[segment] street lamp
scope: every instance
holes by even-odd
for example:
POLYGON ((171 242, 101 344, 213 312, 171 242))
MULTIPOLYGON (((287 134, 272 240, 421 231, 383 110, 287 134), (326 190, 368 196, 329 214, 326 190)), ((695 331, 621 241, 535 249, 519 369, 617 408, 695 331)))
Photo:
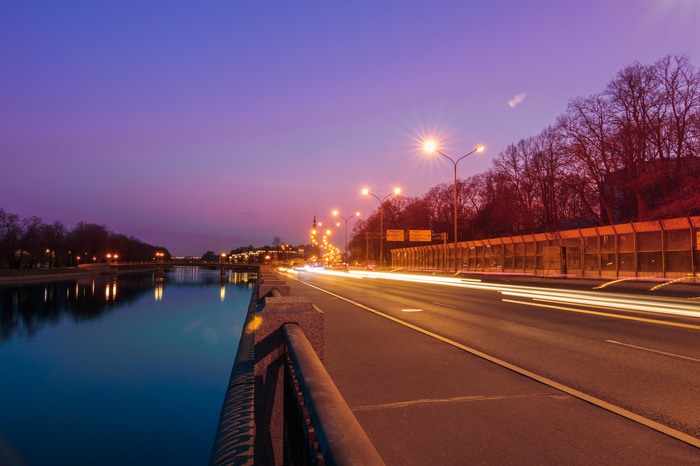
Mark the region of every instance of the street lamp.
POLYGON ((438 153, 450 161, 451 161, 454 167, 454 197, 453 201, 454 205, 454 214, 453 218, 454 222, 454 236, 455 274, 459 271, 456 254, 458 239, 458 212, 457 189, 457 164, 466 157, 476 152, 481 152, 485 149, 483 145, 479 145, 470 152, 455 160, 438 149, 437 144, 434 140, 429 140, 424 142, 423 149, 428 153, 438 153))
POLYGON ((362 189, 362 194, 371 196, 378 200, 380 205, 380 267, 383 267, 383 209, 383 204, 386 199, 391 196, 394 195, 398 196, 401 192, 401 188, 395 187, 392 192, 388 194, 381 199, 366 188, 362 189))
POLYGON ((346 259, 347 261, 348 251, 348 220, 351 218, 360 216, 360 212, 357 212, 353 215, 346 217, 339 214, 341 213, 337 210, 333 210, 332 213, 333 216, 340 216, 345 222, 345 253, 346 259))
POLYGON ((313 263, 317 263, 320 259, 321 253, 321 247, 318 241, 318 233, 319 221, 318 223, 316 217, 314 214, 312 225, 311 236, 312 250, 314 245, 317 246, 317 250, 318 250, 316 259, 313 255, 313 250, 311 258, 313 263))

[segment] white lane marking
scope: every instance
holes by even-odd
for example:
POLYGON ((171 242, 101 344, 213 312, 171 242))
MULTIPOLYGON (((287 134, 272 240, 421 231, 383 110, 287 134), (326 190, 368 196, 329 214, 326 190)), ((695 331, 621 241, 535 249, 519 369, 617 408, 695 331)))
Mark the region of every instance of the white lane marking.
POLYGON ((676 354, 653 349, 635 345, 620 342, 612 340, 606 340, 606 342, 623 346, 641 350, 645 351, 659 354, 688 360, 698 362, 700 362, 700 359, 690 357, 676 354))
POLYGON ((437 305, 443 307, 453 309, 459 309, 455 306, 452 306, 447 304, 436 302, 431 302, 431 304, 437 305))
POLYGON ((416 312, 421 312, 424 310, 422 309, 401 309, 401 312, 409 312, 407 313, 416 312))

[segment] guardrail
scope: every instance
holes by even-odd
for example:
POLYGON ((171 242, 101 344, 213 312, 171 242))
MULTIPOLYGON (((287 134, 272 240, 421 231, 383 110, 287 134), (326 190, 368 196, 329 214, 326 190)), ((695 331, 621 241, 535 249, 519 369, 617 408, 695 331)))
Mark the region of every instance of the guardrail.
POLYGON ((284 329, 287 345, 285 392, 285 412, 286 413, 284 451, 285 464, 306 465, 317 464, 340 465, 384 465, 383 461, 333 382, 300 327, 293 324, 285 324, 284 329))
POLYGON ((224 400, 210 461, 211 465, 245 464, 304 465, 383 465, 381 458, 345 401, 322 364, 324 343, 323 334, 323 312, 314 306, 308 298, 290 296, 290 286, 269 271, 261 271, 258 283, 254 290, 228 388, 224 400))

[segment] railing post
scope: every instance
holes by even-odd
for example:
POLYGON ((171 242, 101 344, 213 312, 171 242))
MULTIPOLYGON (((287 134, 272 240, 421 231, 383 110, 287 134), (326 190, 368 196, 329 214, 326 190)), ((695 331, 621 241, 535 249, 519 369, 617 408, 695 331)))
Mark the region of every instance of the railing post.
POLYGON ((285 281, 276 279, 272 279, 265 277, 260 282, 258 286, 258 294, 257 299, 260 300, 268 296, 271 291, 275 290, 283 297, 290 297, 291 287, 285 281))

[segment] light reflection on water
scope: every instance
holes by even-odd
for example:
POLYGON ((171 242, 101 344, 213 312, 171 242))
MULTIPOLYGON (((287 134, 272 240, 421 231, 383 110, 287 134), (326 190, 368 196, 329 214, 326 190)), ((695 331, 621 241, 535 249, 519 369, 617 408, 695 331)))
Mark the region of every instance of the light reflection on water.
POLYGON ((245 277, 227 274, 222 282, 218 271, 176 269, 159 279, 154 275, 120 275, 115 281, 109 277, 17 286, 0 286, 0 419, 0 464, 9 463, 12 450, 27 465, 85 465, 206 464, 251 293, 245 277))

